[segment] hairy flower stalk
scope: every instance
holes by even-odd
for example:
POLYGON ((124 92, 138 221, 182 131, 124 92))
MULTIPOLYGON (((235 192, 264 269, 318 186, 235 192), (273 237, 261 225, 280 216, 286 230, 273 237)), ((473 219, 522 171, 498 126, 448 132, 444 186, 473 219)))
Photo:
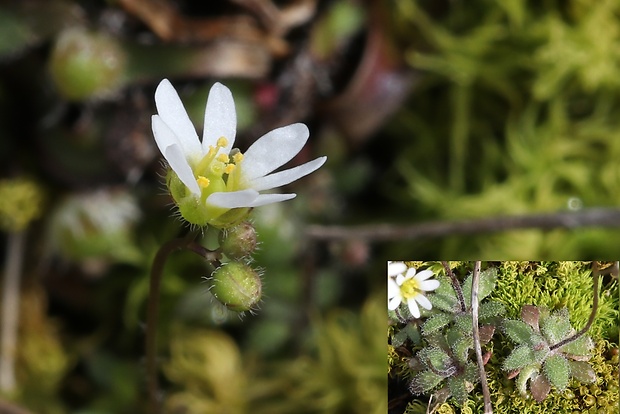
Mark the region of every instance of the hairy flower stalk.
POLYGON ((275 129, 259 139, 243 153, 233 147, 236 135, 236 114, 232 93, 224 85, 217 83, 211 88, 206 105, 203 137, 200 141, 177 93, 168 80, 164 78, 156 89, 155 98, 158 114, 152 116, 152 128, 157 145, 170 167, 167 176, 167 185, 182 216, 190 223, 201 226, 209 225, 220 228, 226 228, 241 222, 247 215, 251 208, 294 198, 296 194, 265 194, 261 192, 284 186, 315 171, 325 163, 327 157, 321 157, 293 168, 273 173, 277 169, 292 159, 304 146, 309 136, 308 128, 304 124, 298 123, 275 129))

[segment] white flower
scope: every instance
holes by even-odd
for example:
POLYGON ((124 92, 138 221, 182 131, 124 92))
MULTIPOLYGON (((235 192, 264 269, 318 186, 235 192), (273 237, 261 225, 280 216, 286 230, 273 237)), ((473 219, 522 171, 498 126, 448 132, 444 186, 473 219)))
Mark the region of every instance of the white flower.
POLYGON ((152 129, 158 147, 172 170, 167 179, 169 189, 184 218, 193 224, 226 227, 244 218, 250 208, 295 198, 295 194, 261 194, 260 192, 280 187, 311 173, 324 164, 326 157, 321 157, 296 167, 275 173, 271 173, 292 159, 304 146, 309 136, 308 128, 304 124, 298 123, 273 130, 259 139, 243 154, 233 147, 236 134, 236 113, 231 91, 220 83, 213 84, 206 104, 203 136, 200 140, 176 91, 168 80, 163 79, 154 93, 158 114, 152 116, 152 129))
POLYGON ((406 302, 413 317, 420 318, 419 304, 429 311, 432 307, 431 302, 424 296, 424 292, 436 290, 439 286, 439 281, 435 280, 426 280, 433 276, 432 270, 424 270, 419 273, 413 268, 406 269, 399 265, 397 265, 402 262, 388 262, 388 310, 395 310, 402 302, 406 302), (406 270, 406 274, 402 273, 406 270))

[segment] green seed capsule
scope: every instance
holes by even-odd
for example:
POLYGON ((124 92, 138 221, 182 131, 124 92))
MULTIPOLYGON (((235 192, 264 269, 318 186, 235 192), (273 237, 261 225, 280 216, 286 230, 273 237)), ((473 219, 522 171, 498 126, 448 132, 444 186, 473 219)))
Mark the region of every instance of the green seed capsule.
POLYGON ((237 262, 230 262, 221 266, 212 273, 212 286, 210 291, 220 302, 233 311, 241 312, 251 310, 255 308, 261 298, 262 286, 260 277, 258 273, 248 265, 237 262))

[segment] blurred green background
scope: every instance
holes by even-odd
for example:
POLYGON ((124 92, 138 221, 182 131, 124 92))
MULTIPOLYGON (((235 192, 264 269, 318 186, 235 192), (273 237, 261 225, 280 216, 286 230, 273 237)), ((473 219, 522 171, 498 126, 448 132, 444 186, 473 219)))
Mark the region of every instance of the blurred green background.
POLYGON ((298 121, 309 124, 311 140, 294 164, 327 154, 328 164, 291 188, 298 196, 293 202, 257 209, 252 215, 262 244, 255 263, 264 269, 264 300, 257 315, 230 315, 209 297, 206 265, 193 255, 177 252, 166 265, 162 289, 159 352, 166 411, 183 413, 386 413, 385 260, 433 257, 513 259, 612 257, 620 252, 620 234, 616 229, 534 230, 381 243, 361 239, 328 241, 304 235, 307 224, 352 225, 390 222, 397 224, 618 206, 620 183, 618 121, 619 1, 477 1, 232 0, 219 2, 122 0, 29 0, 0 2, 0 218, 4 273, 16 262, 22 262, 18 336, 14 384, 0 392, 0 403, 39 413, 134 413, 144 410, 143 351, 145 310, 151 261, 159 245, 188 231, 175 216, 161 176, 164 171, 150 131, 154 88, 164 76, 172 80, 200 132, 208 88, 217 80, 232 88, 240 123, 237 144, 242 150, 268 130, 298 121))

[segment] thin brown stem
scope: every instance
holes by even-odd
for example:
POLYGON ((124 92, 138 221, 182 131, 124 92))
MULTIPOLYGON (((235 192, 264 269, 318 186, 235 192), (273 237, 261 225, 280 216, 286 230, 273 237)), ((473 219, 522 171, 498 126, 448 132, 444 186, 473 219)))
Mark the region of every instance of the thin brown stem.
POLYGON ((598 283, 599 269, 597 261, 593 261, 592 264, 593 286, 593 305, 591 313, 589 318, 585 326, 578 332, 570 337, 565 339, 550 347, 551 351, 559 348, 567 344, 576 340, 587 332, 590 328, 593 323, 596 316, 598 305, 599 298, 598 293, 598 283))
POLYGON ((481 262, 476 260, 472 280, 472 290, 471 297, 472 311, 473 331, 474 347, 476 354, 478 369, 482 388, 484 403, 484 414, 490 414, 493 412, 490 398, 490 394, 487 381, 482 354, 479 332, 478 319, 479 301, 478 296, 481 262))
POLYGON ((404 224, 380 224, 360 226, 329 226, 313 225, 307 227, 306 234, 311 238, 323 240, 360 239, 372 241, 392 241, 425 239, 467 234, 482 234, 524 229, 532 229, 549 230, 561 228, 569 229, 584 227, 593 227, 616 228, 620 227, 620 209, 595 208, 574 212, 563 212, 514 216, 507 216, 451 222, 431 222, 408 225, 404 224))
POLYGON ((194 241, 198 233, 196 232, 190 232, 186 237, 174 239, 162 245, 156 254, 151 270, 147 314, 146 339, 146 369, 148 401, 148 414, 156 414, 160 412, 157 364, 157 332, 161 278, 163 273, 164 267, 168 257, 173 252, 182 249, 187 249, 210 261, 220 260, 221 256, 218 252, 211 252, 194 241))
POLYGON ((456 293, 460 306, 462 312, 466 312, 466 305, 464 300, 464 296, 459 282, 454 274, 451 269, 448 262, 442 260, 442 264, 447 274, 450 278, 452 282, 453 287, 456 293))

